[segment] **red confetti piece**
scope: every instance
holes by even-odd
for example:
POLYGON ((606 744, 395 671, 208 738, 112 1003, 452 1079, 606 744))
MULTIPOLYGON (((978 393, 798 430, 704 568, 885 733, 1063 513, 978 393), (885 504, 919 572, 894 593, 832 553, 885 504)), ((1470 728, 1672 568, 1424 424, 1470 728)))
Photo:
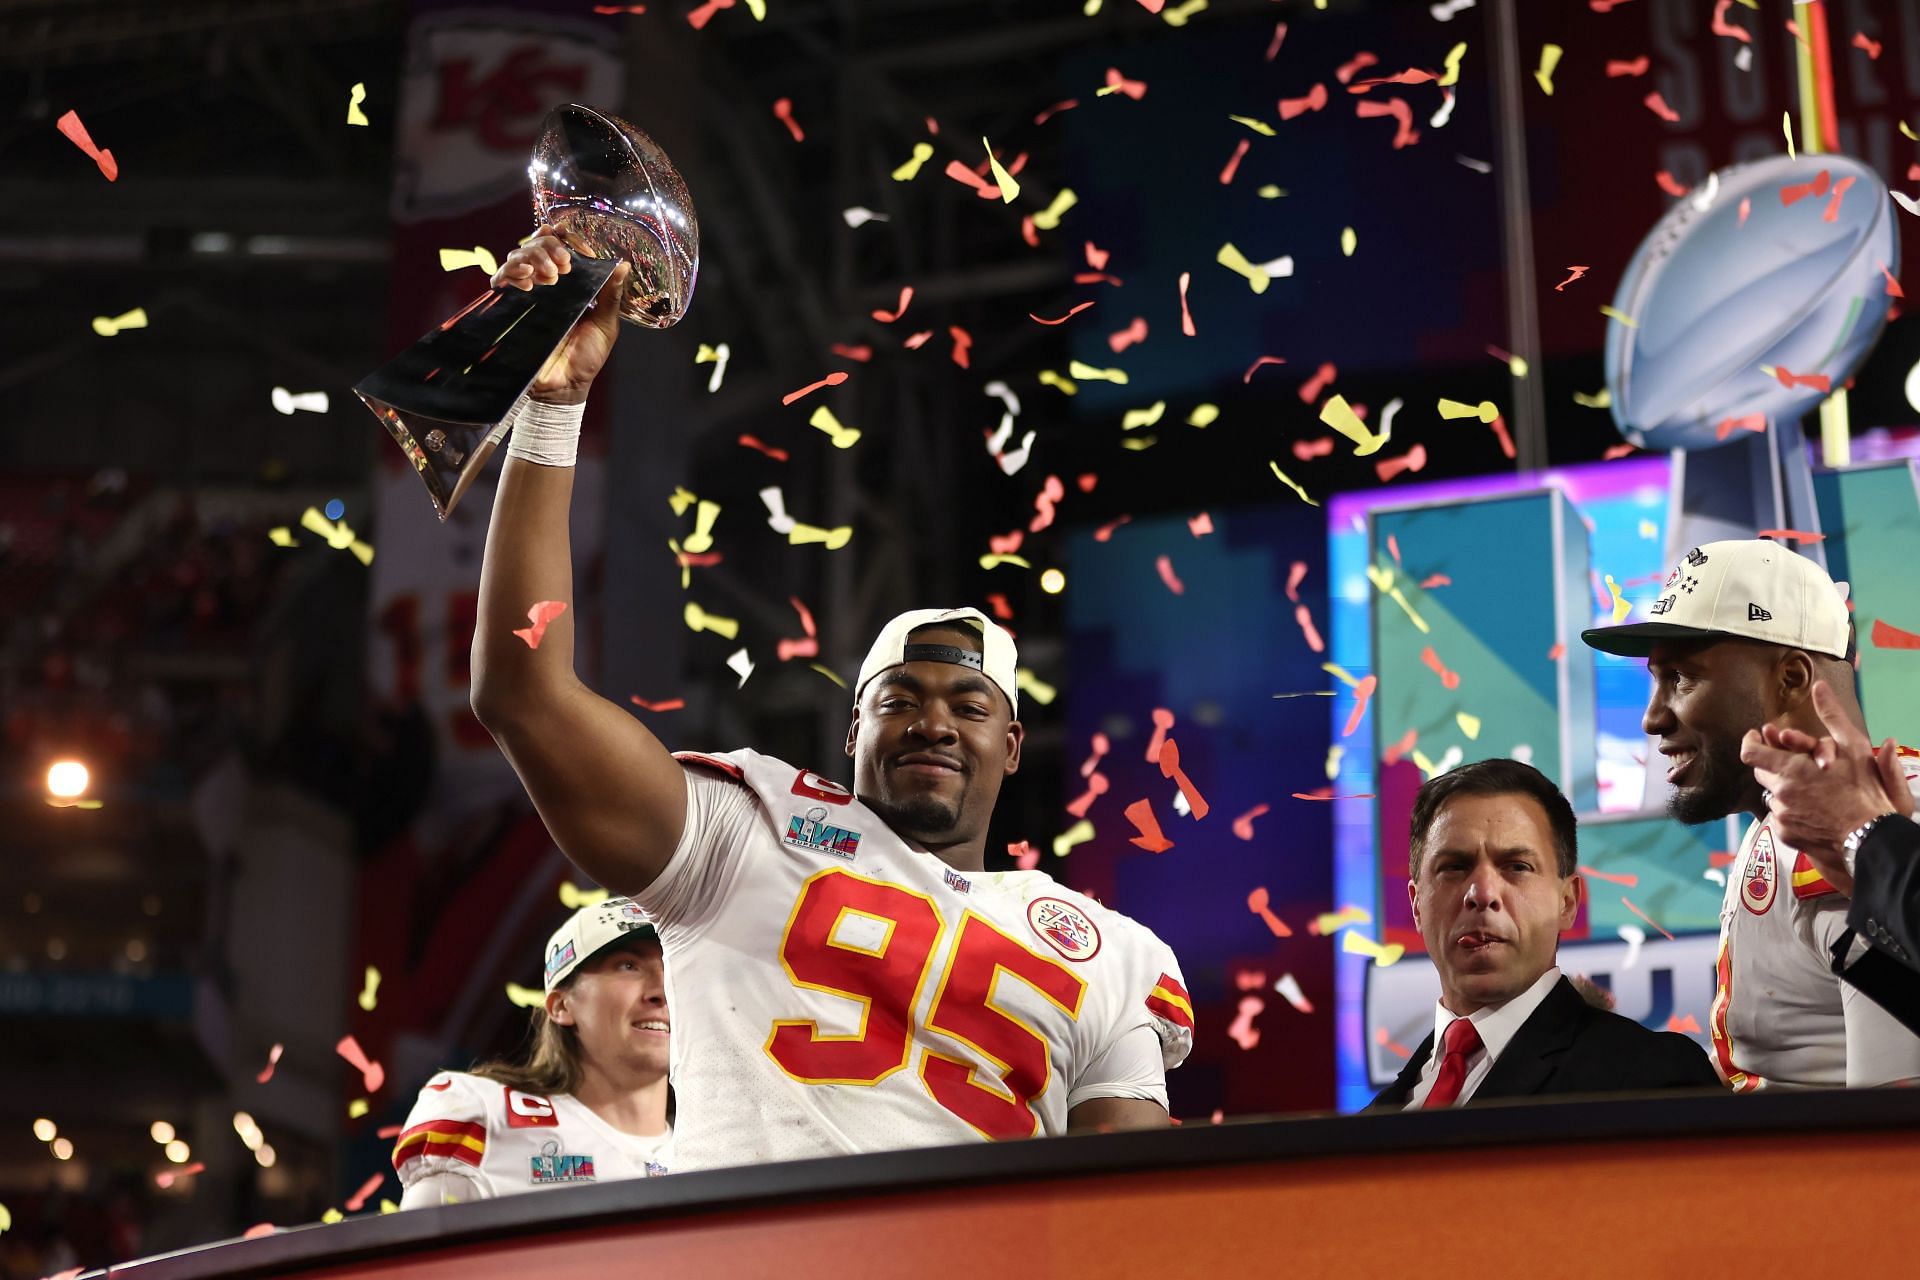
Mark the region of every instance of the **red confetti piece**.
POLYGON ((1278 112, 1283 123, 1309 111, 1319 111, 1325 108, 1328 94, 1323 83, 1316 83, 1308 93, 1297 98, 1278 100, 1278 112))
POLYGON ((1556 642, 1550 649, 1547 654, 1549 661, 1557 661, 1564 657, 1567 648, 1563 642, 1556 642))
POLYGON ((1897 280, 1891 273, 1885 264, 1876 260, 1876 264, 1880 269, 1887 282, 1887 291, 1890 296, 1898 298, 1904 298, 1904 292, 1897 280))
POLYGON ((1083 778, 1091 777, 1096 770, 1100 760, 1111 751, 1111 742, 1106 734, 1097 732, 1091 738, 1091 754, 1079 769, 1083 778))
POLYGON ((906 349, 917 350, 934 336, 934 331, 928 330, 915 333, 904 340, 903 345, 906 349))
POLYGON ((642 5, 603 5, 595 4, 593 8, 593 12, 600 15, 611 15, 624 13, 637 15, 646 13, 646 7, 642 5))
POLYGON ((1391 557, 1397 566, 1401 563, 1401 557, 1396 534, 1388 533, 1387 544, 1391 557))
POLYGON ((1389 765, 1394 764, 1411 753, 1418 740, 1418 733, 1416 729, 1408 729, 1400 739, 1388 746, 1382 754, 1383 763, 1389 765))
POLYGON ((1700 1034, 1702 1029, 1696 1018, 1692 1013, 1683 1017, 1676 1015, 1671 1015, 1665 1029, 1670 1032, 1700 1034))
POLYGON ((1767 423, 1765 414, 1756 413, 1737 418, 1730 417, 1719 422, 1716 426, 1715 433, 1717 441, 1724 441, 1737 430, 1745 430, 1757 433, 1764 433, 1767 423))
POLYGON ((1894 626, 1876 617, 1871 632, 1871 641, 1876 648, 1920 650, 1920 635, 1894 626))
POLYGON ((1630 60, 1608 60, 1605 74, 1609 77, 1635 77, 1646 74, 1651 60, 1646 56, 1630 60))
POLYGON ((1001 194, 999 187, 990 183, 959 159, 950 160, 945 172, 946 176, 975 190, 976 194, 984 198, 998 199, 1001 194))
POLYGON ((1056 319, 1046 319, 1029 312, 1029 317, 1042 325, 1053 326, 1063 324, 1073 316, 1095 305, 1091 300, 1075 305, 1064 315, 1056 319))
POLYGON ((1341 65, 1336 71, 1336 78, 1343 84, 1349 84, 1355 74, 1369 66, 1376 65, 1379 60, 1375 54, 1364 50, 1357 53, 1347 62, 1341 65))
POLYGON ((1068 99, 1048 107, 1036 115, 1033 122, 1035 126, 1043 125, 1048 119, 1062 112, 1076 108, 1079 104, 1078 99, 1068 99))
POLYGON ((1163 776, 1174 781, 1187 802, 1195 820, 1203 819, 1210 810, 1210 805, 1198 791, 1187 774, 1180 767, 1178 745, 1170 736, 1165 742, 1159 756, 1158 764, 1163 776))
POLYGON ((1379 460, 1375 464, 1376 473, 1382 483, 1388 482, 1403 472, 1409 471, 1417 472, 1424 468, 1427 460, 1427 452, 1423 444, 1416 444, 1407 454, 1399 457, 1379 460))
POLYGON ((1082 272, 1076 274, 1073 278, 1075 284, 1098 284, 1103 283, 1118 287, 1124 283, 1119 277, 1108 274, 1096 272, 1082 272))
POLYGON ((1794 374, 1783 366, 1775 368, 1775 376, 1783 387, 1791 388, 1796 385, 1801 385, 1823 392, 1830 391, 1830 376, 1825 374, 1794 374))
POLYGON ((1448 575, 1436 573, 1418 583, 1422 590, 1430 590, 1439 587, 1452 585, 1452 580, 1448 575))
POLYGON ((1378 101, 1362 101, 1356 104, 1356 115, 1361 118, 1392 116, 1399 124, 1392 145, 1394 149, 1401 149, 1417 141, 1420 134, 1413 128, 1413 118, 1409 104, 1403 98, 1396 97, 1378 101))
POLYGON ((1305 640, 1312 652, 1319 653, 1326 651, 1324 642, 1315 625, 1308 605, 1301 603, 1296 606, 1295 618, 1305 640))
POLYGON ((1643 104, 1655 115, 1668 122, 1678 122, 1680 118, 1679 114, 1669 105, 1658 91, 1652 91, 1643 100, 1643 104))
POLYGON ((1786 529, 1765 529, 1757 532, 1756 537, 1783 541, 1788 540, 1815 543, 1825 541, 1825 534, 1786 529))
POLYGON ((792 99, 783 97, 776 100, 772 105, 773 114, 785 125, 796 142, 804 141, 804 132, 792 115, 792 99))
POLYGON ((345 1203, 346 1212, 358 1212, 373 1193, 379 1189, 385 1178, 385 1173, 376 1173, 368 1178, 366 1182, 345 1203))
POLYGON ((385 1081, 384 1068, 380 1063, 369 1060, 356 1038, 350 1034, 341 1039, 335 1047, 337 1053, 351 1065, 361 1072, 364 1090, 369 1094, 377 1092, 385 1081))
POLYGON ((56 120, 56 128, 94 161, 102 174, 110 181, 116 181, 118 174, 117 163, 110 150, 102 150, 93 142, 86 128, 74 110, 68 110, 56 120))
POLYGON ((1143 81, 1128 80, 1115 68, 1109 68, 1106 73, 1106 86, 1136 101, 1142 99, 1147 91, 1147 84, 1143 81))
POLYGON ((873 347, 866 345, 850 345, 839 343, 835 343, 830 346, 831 353, 862 363, 867 363, 871 361, 873 356, 873 347))
POLYGON ((1168 733, 1175 723, 1174 713, 1168 708, 1154 708, 1150 716, 1155 727, 1146 750, 1145 761, 1157 765, 1168 733))
POLYGON ((206 1167, 203 1162, 195 1161, 176 1170, 163 1171, 155 1175, 155 1184, 162 1189, 170 1187, 176 1182, 204 1171, 206 1167))
POLYGON ((1086 241, 1084 247, 1085 255, 1089 266, 1098 271, 1104 271, 1110 259, 1111 251, 1098 249, 1092 241, 1086 241))
POLYGON ((1496 416, 1489 425, 1504 456, 1510 460, 1516 458, 1515 446, 1501 416, 1496 416))
POLYGON ((1262 919, 1274 936, 1284 938, 1292 936, 1292 930, 1270 910, 1270 893, 1264 885, 1251 890, 1247 901, 1249 911, 1262 919))
POLYGON ((1197 538, 1214 532, 1214 527, 1208 512, 1202 512, 1195 516, 1188 519, 1188 524, 1192 535, 1197 538))
POLYGON ((1235 987, 1242 991, 1258 990, 1266 984, 1266 975, 1264 971, 1242 969, 1235 972, 1235 987))
POLYGON ((1140 833, 1128 842, 1151 853, 1162 853, 1173 846, 1174 842, 1165 837, 1154 813, 1149 799, 1143 798, 1126 807, 1124 815, 1140 833))
POLYGON ((1581 864, 1578 868, 1579 873, 1588 877, 1630 887, 1637 887, 1638 881, 1638 876, 1634 874, 1619 874, 1606 872, 1581 864))
POLYGON ((1243 375, 1243 384, 1249 384, 1254 372, 1265 365, 1282 365, 1286 363, 1284 358, 1268 355, 1264 355, 1257 358, 1247 369, 1243 375))
POLYGON ((1011 620, 1014 616, 1013 611, 1004 593, 991 593, 986 598, 996 617, 1002 620, 1011 620))
POLYGON ((702 30, 718 10, 734 7, 736 0, 708 0, 687 14, 687 21, 694 30, 702 30))
POLYGON ((1113 353, 1117 355, 1129 347, 1145 340, 1148 335, 1148 325, 1143 317, 1136 317, 1127 328, 1109 335, 1108 342, 1113 353))
POLYGON ((1349 795, 1335 795, 1329 785, 1308 793, 1292 793, 1292 798, 1305 801, 1328 802, 1343 800, 1360 800, 1376 798, 1374 793, 1364 793, 1349 795))
POLYGON ((1163 554, 1156 558, 1156 568, 1162 581, 1173 594, 1180 595, 1184 593, 1184 585, 1176 575, 1169 555, 1163 554))
POLYGON ((1083 819, 1092 805, 1098 797, 1107 793, 1110 785, 1106 775, 1095 772, 1088 777, 1088 790, 1066 806, 1067 812, 1076 819, 1083 819))
POLYGON ((1283 21, 1277 23, 1274 34, 1265 55, 1264 61, 1272 62, 1277 56, 1288 30, 1287 24, 1283 21))
POLYGON ((881 323, 893 323, 905 314, 910 304, 913 294, 913 286, 904 286, 901 290, 898 303, 896 309, 890 312, 882 309, 876 309, 871 312, 872 319, 881 323))
POLYGON ((1219 182, 1223 185, 1231 184, 1241 161, 1248 152, 1251 144, 1249 139, 1244 138, 1238 141, 1232 154, 1219 175, 1219 182))
POLYGON ((1610 461, 1631 455, 1637 451, 1637 447, 1629 443, 1623 443, 1608 447, 1603 453, 1603 459, 1610 461))
POLYGON ((272 1222, 261 1222, 247 1229, 242 1235, 241 1239, 248 1240, 262 1238, 275 1234, 278 1229, 272 1222))
POLYGON ((1265 1001, 1260 996, 1248 995, 1241 998, 1238 1005, 1238 1015, 1228 1028, 1227 1034, 1243 1050, 1251 1050, 1257 1046, 1261 1035, 1260 1031, 1252 1026, 1252 1019, 1265 1009, 1265 1001))
POLYGON ((1185 336, 1193 337, 1198 335, 1190 312, 1187 295, 1191 276, 1191 272, 1182 272, 1179 278, 1179 294, 1181 307, 1182 329, 1185 336))
POLYGON ((1855 47, 1865 51, 1871 60, 1877 60, 1880 55, 1882 48, 1881 43, 1872 40, 1863 33, 1856 32, 1851 43, 1855 47))
POLYGON ((1743 227, 1750 213, 1751 201, 1751 197, 1743 197, 1738 212, 1738 225, 1743 227))
POLYGON ((808 637, 801 638, 783 638, 778 641, 776 648, 778 661, 785 662, 799 657, 810 658, 817 657, 819 652, 818 638, 808 637))
POLYGON ((1342 732, 1342 737, 1349 737, 1358 726, 1363 717, 1370 698, 1377 687, 1377 678, 1371 674, 1362 678, 1354 687, 1355 702, 1349 718, 1342 732))
POLYGON ((1727 22, 1727 14, 1733 0, 1717 0, 1711 24, 1711 33, 1717 36, 1729 37, 1744 43, 1751 43, 1753 36, 1743 27, 1727 22))
POLYGON ((1020 870, 1031 870, 1037 865, 1039 858, 1039 851, 1035 849, 1026 840, 1008 844, 1007 851, 1020 870))
POLYGON ((1623 896, 1621 902, 1637 916, 1651 926, 1669 940, 1673 940, 1673 935, 1666 930, 1627 898, 1623 896))
POLYGON ((1299 397, 1305 403, 1310 405, 1316 401, 1324 390, 1337 376, 1336 366, 1331 363, 1322 363, 1315 373, 1299 390, 1299 397))
POLYGON ((1353 94, 1368 93, 1373 86, 1385 84, 1416 85, 1437 81, 1440 77, 1434 72, 1416 68, 1408 68, 1387 76, 1358 81, 1350 86, 1349 92, 1353 94))
POLYGON ((846 382, 849 376, 845 371, 835 371, 824 378, 783 396, 782 405, 788 405, 823 387, 840 385, 846 382))
POLYGON ((953 343, 951 358, 956 365, 963 369, 970 368, 970 350, 973 340, 966 330, 958 326, 950 326, 949 333, 953 343))
POLYGON ((1267 803, 1261 803, 1237 817, 1232 821, 1232 831, 1237 838, 1250 842, 1254 838, 1253 821, 1271 811, 1267 803))
POLYGON ((1829 223, 1837 222, 1839 209, 1845 193, 1855 181, 1854 177, 1850 176, 1836 182, 1828 204, 1822 216, 1823 221, 1829 223))
POLYGON ((1677 198, 1685 196, 1692 189, 1679 183, 1669 171, 1661 170, 1656 173, 1655 180, 1660 189, 1669 195, 1677 198))
POLYGON ((537 650, 550 624, 566 611, 567 604, 560 601, 541 601, 529 607, 527 614, 531 624, 528 628, 514 630, 513 634, 524 640, 529 648, 537 650))
POLYGON ((685 704, 684 699, 677 698, 658 701, 650 701, 635 695, 630 695, 630 702, 646 710, 658 713, 676 711, 684 708, 685 704))
POLYGON ((1808 196, 1823 196, 1827 194, 1831 180, 1831 171, 1822 169, 1811 182, 1800 184, 1789 184, 1782 187, 1780 193, 1782 205, 1788 207, 1808 196))
POLYGON ((1037 227, 1031 214, 1027 214, 1022 216, 1021 229, 1021 235, 1024 242, 1034 248, 1040 248, 1040 242, 1037 227))
POLYGON ((1566 286, 1582 278, 1590 268, 1586 266, 1570 266, 1566 268, 1570 273, 1567 278, 1555 286, 1556 291, 1563 291, 1566 286))
POLYGON ((1299 599, 1297 588, 1309 571, 1309 567, 1306 561, 1297 560, 1291 563, 1286 588, 1286 593, 1289 600, 1298 603, 1299 599))
POLYGON ((989 540, 990 551, 996 555, 1016 554, 1025 536, 1024 530, 1016 529, 1004 535, 990 535, 989 540))
MULTIPOLYGON (((1411 1058, 1411 1052, 1403 1046, 1391 1040, 1388 1030, 1384 1027, 1378 1027, 1375 1032, 1375 1043, 1404 1059, 1411 1058)), ((1605 12, 1615 3, 1622 2, 1619 0, 1589 0, 1597 12, 1605 12), (1601 8, 1604 3, 1608 8, 1601 8)))
POLYGON ((264 1084, 270 1081, 284 1050, 284 1045, 277 1043, 271 1047, 266 1065, 256 1076, 256 1083, 264 1084))
POLYGON ((1056 515, 1056 504, 1065 497, 1064 487, 1057 475, 1048 475, 1035 499, 1036 515, 1029 525, 1029 531, 1037 533, 1052 524, 1056 515))
POLYGON ((1123 515, 1096 530, 1094 536, 1096 541, 1104 543, 1110 541, 1114 532, 1123 525, 1130 522, 1131 515, 1123 515))
POLYGON ((1722 868, 1729 866, 1736 860, 1736 855, 1729 851, 1714 851, 1709 853, 1709 863, 1711 867, 1722 868))
POLYGON ((1092 494, 1098 482, 1098 473, 1083 473, 1076 478, 1076 485, 1084 493, 1092 494))
POLYGON ((1316 458, 1330 455, 1334 451, 1335 442, 1331 435, 1314 439, 1294 442, 1291 447, 1295 457, 1302 461, 1310 461, 1316 458))
POLYGON ((1426 646, 1421 653, 1421 661, 1438 676, 1444 688, 1451 690, 1458 688, 1460 681, 1459 675, 1446 667, 1432 646, 1426 646))
POLYGON ((738 439, 738 444, 754 449, 777 461, 784 462, 789 461, 789 454, 783 449, 771 446, 763 442, 753 435, 743 434, 738 439))

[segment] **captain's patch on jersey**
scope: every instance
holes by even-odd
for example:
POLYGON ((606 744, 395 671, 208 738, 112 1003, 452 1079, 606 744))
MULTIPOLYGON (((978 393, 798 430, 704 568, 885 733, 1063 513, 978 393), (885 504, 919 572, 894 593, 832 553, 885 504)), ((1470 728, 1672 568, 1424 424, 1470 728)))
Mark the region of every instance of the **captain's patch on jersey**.
POLYGON ((1744 906, 1753 914, 1764 914, 1773 904, 1777 888, 1777 869, 1774 845, 1769 827, 1763 825, 1756 838, 1744 870, 1740 896, 1744 906))
POLYGON ((828 854, 848 861, 855 860, 861 837, 858 831, 827 823, 828 810, 822 806, 813 806, 803 815, 792 815, 782 843, 807 852, 828 854))
POLYGON ((1087 915, 1067 902, 1051 897, 1034 899, 1027 909, 1028 922, 1038 936, 1069 961, 1081 962, 1091 959, 1100 950, 1101 938, 1097 927, 1087 915))

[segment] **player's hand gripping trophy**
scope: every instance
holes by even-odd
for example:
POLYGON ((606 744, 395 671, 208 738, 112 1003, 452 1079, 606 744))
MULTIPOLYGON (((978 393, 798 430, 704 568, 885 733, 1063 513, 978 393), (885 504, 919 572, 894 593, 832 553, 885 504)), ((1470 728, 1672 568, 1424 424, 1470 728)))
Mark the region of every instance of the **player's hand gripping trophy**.
POLYGON ((621 319, 652 328, 668 328, 686 314, 698 268, 698 227, 686 186, 665 153, 644 133, 616 117, 573 103, 550 112, 527 170, 539 227, 534 238, 492 279, 492 288, 355 387, 422 476, 438 516, 444 521, 508 432, 508 416, 524 392, 554 403, 578 403, 607 357, 621 319), (597 310, 592 323, 574 327, 589 307, 597 310))

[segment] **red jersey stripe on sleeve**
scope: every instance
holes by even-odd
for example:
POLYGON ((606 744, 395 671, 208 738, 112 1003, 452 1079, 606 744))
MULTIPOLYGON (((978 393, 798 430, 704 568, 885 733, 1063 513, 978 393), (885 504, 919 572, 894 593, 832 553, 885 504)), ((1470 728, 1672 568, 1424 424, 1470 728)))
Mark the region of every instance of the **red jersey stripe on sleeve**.
POLYGON ((700 765, 722 773, 743 784, 746 780, 743 769, 738 765, 727 760, 697 752, 684 751, 673 753, 674 759, 684 765, 700 765))

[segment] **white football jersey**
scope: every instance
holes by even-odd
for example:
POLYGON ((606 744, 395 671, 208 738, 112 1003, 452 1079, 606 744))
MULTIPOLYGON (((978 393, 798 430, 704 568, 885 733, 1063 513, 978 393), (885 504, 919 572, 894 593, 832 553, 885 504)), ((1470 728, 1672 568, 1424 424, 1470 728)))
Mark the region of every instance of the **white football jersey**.
MULTIPOLYGON (((1831 947, 1847 929, 1848 900, 1823 878, 1812 862, 1778 837, 1769 818, 1752 823, 1728 872, 1710 1030, 1716 1066, 1731 1088, 1743 1092, 1762 1088, 1868 1086, 1920 1078, 1920 1037, 1832 971, 1831 947)), ((1851 955, 1865 950, 1865 940, 1855 939, 1851 955)), ((1920 795, 1920 782, 1909 774, 1908 786, 1920 795)))
POLYGON ((424 1202, 414 1189, 431 1190, 424 1203, 487 1198, 568 1185, 666 1174, 673 1159, 673 1131, 642 1137, 619 1132, 571 1095, 538 1096, 469 1073, 441 1072, 423 1087, 392 1152, 392 1162, 408 1195, 403 1196, 403 1208, 424 1202))
POLYGON ((658 928, 665 949, 680 1170, 1066 1132, 1070 1108, 1094 1097, 1133 1098, 1167 1105, 1165 1072, 1185 1059, 1192 1042, 1192 1008, 1171 950, 1146 928, 1036 871, 964 874, 906 843, 847 789, 771 757, 740 750, 723 756, 680 755, 689 782, 686 828, 667 868, 637 899, 658 928))

